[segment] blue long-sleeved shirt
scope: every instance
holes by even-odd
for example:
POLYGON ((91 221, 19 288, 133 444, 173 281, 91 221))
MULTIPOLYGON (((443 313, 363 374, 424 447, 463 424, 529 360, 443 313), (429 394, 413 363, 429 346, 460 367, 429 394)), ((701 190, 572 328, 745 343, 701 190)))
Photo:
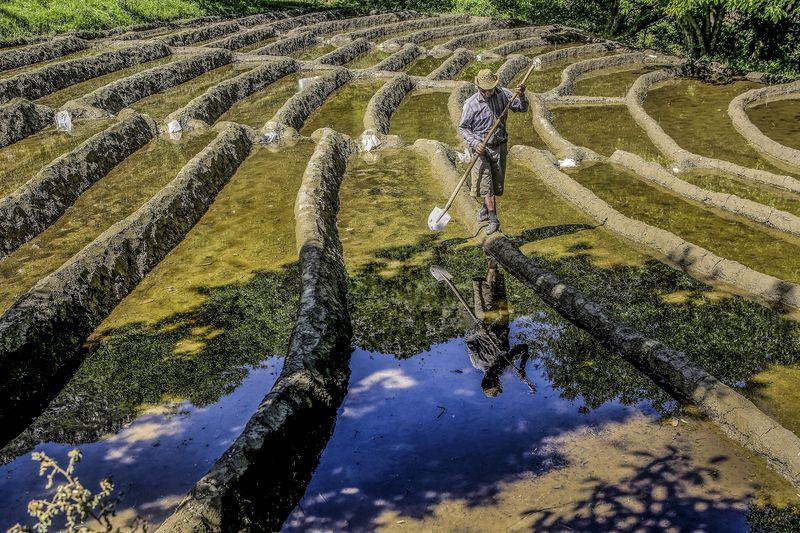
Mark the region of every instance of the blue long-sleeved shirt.
MULTIPOLYGON (((490 98, 485 99, 480 91, 470 97, 465 101, 459 126, 459 132, 471 149, 477 146, 486 136, 497 118, 502 112, 514 94, 511 90, 499 86, 490 98)), ((489 145, 497 145, 507 140, 508 136, 504 120, 495 132, 489 141, 489 145)), ((510 109, 515 112, 526 112, 529 104, 525 96, 515 99, 510 109)))

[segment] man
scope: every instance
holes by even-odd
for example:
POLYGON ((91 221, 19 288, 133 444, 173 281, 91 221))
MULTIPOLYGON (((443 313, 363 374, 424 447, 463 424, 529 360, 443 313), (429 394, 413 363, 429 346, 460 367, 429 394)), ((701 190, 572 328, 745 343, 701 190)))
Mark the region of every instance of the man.
POLYGON ((525 380, 524 369, 528 359, 528 346, 523 343, 510 348, 509 310, 507 303, 505 282, 502 274, 493 258, 489 258, 487 272, 484 278, 473 279, 474 311, 476 317, 483 323, 484 327, 477 329, 466 337, 467 350, 473 367, 485 373, 480 385, 486 397, 494 397, 502 392, 501 376, 517 357, 521 358, 521 370, 520 377, 525 380))
MULTIPOLYGON (((483 206, 478 215, 478 221, 490 221, 485 230, 488 235, 500 229, 496 206, 496 196, 502 196, 505 176, 508 134, 505 125, 507 115, 503 117, 500 125, 484 147, 482 143, 495 121, 501 114, 514 95, 508 88, 498 87, 499 78, 490 70, 485 69, 476 74, 475 83, 479 88, 479 92, 467 99, 464 104, 459 131, 471 150, 473 157, 479 157, 471 174, 470 194, 476 198, 483 197, 483 206)), ((524 84, 517 87, 517 98, 511 106, 513 112, 525 112, 528 108, 524 84)))

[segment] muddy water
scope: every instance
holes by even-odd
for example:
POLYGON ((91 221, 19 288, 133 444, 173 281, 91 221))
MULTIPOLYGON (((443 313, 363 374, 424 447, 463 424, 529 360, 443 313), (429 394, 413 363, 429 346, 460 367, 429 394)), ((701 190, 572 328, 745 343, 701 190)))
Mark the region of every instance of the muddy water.
POLYGON ((242 47, 235 50, 236 52, 245 53, 250 52, 268 45, 278 40, 280 38, 276 36, 253 43, 253 44, 242 47))
POLYGON ((97 89, 111 82, 140 72, 145 70, 166 64, 179 59, 179 56, 171 55, 156 60, 140 64, 104 75, 96 77, 55 92, 36 100, 37 103, 55 108, 58 108, 70 100, 76 99, 97 89))
POLYGON ((691 80, 681 80, 650 91, 644 102, 645 109, 680 146, 694 153, 735 163, 752 168, 765 170, 783 175, 788 173, 784 170, 775 166, 755 151, 735 129, 727 113, 727 108, 730 102, 736 95, 761 86, 753 82, 740 81, 724 85, 713 85, 691 80))
POLYGON ((691 204, 672 195, 654 188, 624 172, 607 165, 599 164, 573 173, 572 177, 626 215, 663 229, 670 231, 691 242, 710 250, 720 256, 737 261, 756 270, 793 282, 800 281, 800 266, 795 259, 800 253, 800 245, 790 238, 768 230, 764 230, 712 210, 691 204))
POLYGON ((648 160, 659 161, 666 165, 667 161, 654 146, 645 133, 633 120, 624 106, 603 106, 594 107, 555 108, 551 110, 552 123, 558 132, 565 138, 574 144, 589 148, 602 155, 609 156, 616 150, 624 150, 638 155, 648 160))
POLYGON ((489 69, 494 72, 505 63, 504 59, 493 61, 473 61, 466 65, 458 74, 455 79, 459 81, 466 81, 473 82, 478 72, 483 69, 489 69))
POLYGON ((533 127, 532 123, 533 119, 532 111, 530 109, 524 113, 510 112, 507 122, 507 130, 509 134, 509 146, 519 145, 531 146, 542 149, 546 149, 546 146, 533 127))
MULTIPOLYGON (((541 70, 533 72, 528 80, 527 85, 528 90, 535 92, 545 92, 557 86, 561 80, 562 71, 568 66, 574 63, 585 60, 610 55, 614 55, 610 52, 605 52, 601 53, 588 54, 550 63, 544 64, 541 70)), ((514 79, 510 86, 516 86, 527 71, 526 69, 522 69, 514 79)))
POLYGON ((93 56, 108 51, 108 49, 96 48, 90 48, 92 47, 70 54, 65 55, 58 58, 16 68, 0 72, 0 79, 4 79, 18 75, 23 73, 32 72, 46 66, 75 59, 93 56))
POLYGON ((762 204, 800 216, 800 204, 796 194, 779 190, 771 187, 735 180, 726 176, 709 173, 702 173, 698 171, 680 173, 679 178, 709 190, 730 194, 734 194, 742 198, 749 199, 762 204))
POLYGON ((6 147, 0 149, 0 197, 7 195, 30 179, 42 168, 63 154, 73 149, 88 138, 113 124, 113 119, 104 119, 82 122, 74 122, 72 132, 60 132, 53 126, 6 147))
POLYGON ((449 93, 425 90, 416 90, 406 96, 392 116, 389 134, 398 135, 407 143, 412 144, 416 139, 423 138, 438 140, 453 145, 459 144, 461 140, 450 118, 447 106, 449 93))
POLYGON ((305 48, 289 55, 289 56, 301 60, 312 60, 317 59, 326 54, 336 49, 336 47, 330 44, 324 43, 305 48))
POLYGON ((800 98, 794 98, 767 103, 747 109, 747 113, 751 121, 766 135, 777 142, 790 147, 800 150, 800 98))
POLYGON ((558 43, 532 47, 513 52, 515 54, 525 55, 532 58, 545 53, 565 48, 578 46, 582 43, 571 43, 558 43))
POLYGON ((584 77, 580 77, 573 85, 573 94, 584 96, 598 96, 623 97, 636 80, 643 75, 655 69, 652 67, 643 67, 639 65, 633 68, 629 65, 610 69, 605 69, 593 73, 584 77))
POLYGON ((415 76, 426 76, 432 72, 442 64, 448 57, 438 58, 425 55, 415 59, 405 71, 407 74, 415 76))
POLYGON ((204 73, 186 82, 159 93, 151 95, 136 102, 130 106, 138 111, 149 115, 160 122, 170 113, 179 109, 214 85, 253 69, 256 65, 245 63, 235 63, 220 67, 204 73))
POLYGON ((309 136, 318 128, 329 127, 353 137, 359 136, 364 130, 363 118, 369 101, 384 83, 384 80, 370 80, 354 80, 337 90, 334 94, 330 95, 323 105, 311 114, 301 130, 301 134, 309 136))
MULTIPOLYGON (((124 520, 140 512, 155 526, 163 520, 238 434, 274 381, 293 327, 299 290, 294 231, 293 205, 313 144, 305 143, 277 151, 257 146, 185 239, 121 302, 90 339, 90 355, 54 403, 11 449, 17 455, 31 448, 62 451, 67 447, 49 442, 75 442, 88 452, 82 464, 87 480, 111 474, 126 495, 119 509, 124 520), (169 473, 168 481, 152 475, 154 471, 169 473)), ((7 487, 42 487, 29 472, 27 454, 12 462, 7 487)))
POLYGON ((352 69, 360 69, 372 67, 392 55, 391 53, 384 52, 375 48, 374 50, 343 65, 352 69))
POLYGON ((50 227, 0 262, 0 276, 4 281, 0 290, 0 311, 4 311, 37 281, 57 268, 111 225, 132 213, 176 176, 180 169, 214 137, 214 132, 199 135, 184 136, 178 143, 162 138, 155 139, 129 157, 81 195, 75 203, 50 227))
POLYGON ((298 81, 303 77, 308 77, 309 73, 295 73, 284 77, 232 105, 229 110, 220 117, 219 121, 232 121, 247 125, 257 129, 262 127, 266 122, 270 120, 286 101, 298 91, 298 81))

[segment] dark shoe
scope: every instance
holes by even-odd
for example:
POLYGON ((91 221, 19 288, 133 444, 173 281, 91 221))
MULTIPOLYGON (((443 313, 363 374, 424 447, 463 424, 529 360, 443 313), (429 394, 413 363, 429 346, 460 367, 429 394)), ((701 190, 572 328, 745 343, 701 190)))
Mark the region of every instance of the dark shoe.
POLYGON ((477 221, 480 222, 488 221, 489 220, 489 216, 487 207, 484 204, 479 212, 478 211, 477 217, 477 221))
POLYGON ((490 235, 495 232, 499 230, 500 225, 498 220, 493 220, 495 221, 490 221, 488 225, 485 227, 485 231, 487 235, 490 235))

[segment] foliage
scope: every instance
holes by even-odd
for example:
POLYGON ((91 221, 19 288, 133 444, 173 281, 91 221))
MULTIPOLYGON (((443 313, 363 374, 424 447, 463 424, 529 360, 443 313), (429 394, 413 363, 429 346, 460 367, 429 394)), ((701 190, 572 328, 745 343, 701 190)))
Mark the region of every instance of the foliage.
POLYGON ((747 518, 753 533, 792 533, 800 531, 800 506, 795 505, 791 505, 785 508, 779 508, 771 504, 762 506, 752 506, 747 515, 747 518))
POLYGON ((28 513, 39 521, 31 528, 17 524, 9 529, 9 533, 20 533, 30 531, 41 533, 48 531, 54 526, 54 520, 63 517, 66 522, 65 527, 69 533, 80 533, 96 531, 117 531, 110 521, 120 497, 112 497, 114 486, 110 479, 102 479, 99 484, 99 491, 94 494, 81 483, 75 472, 75 467, 82 457, 78 448, 68 452, 69 462, 66 468, 60 467, 56 460, 41 452, 32 452, 32 459, 40 462, 39 475, 47 475, 46 489, 52 489, 58 478, 64 480, 55 485, 55 490, 50 500, 33 500, 28 503, 28 513), (91 526, 95 524, 98 529, 91 526), (91 525, 86 523, 91 520, 91 525))

